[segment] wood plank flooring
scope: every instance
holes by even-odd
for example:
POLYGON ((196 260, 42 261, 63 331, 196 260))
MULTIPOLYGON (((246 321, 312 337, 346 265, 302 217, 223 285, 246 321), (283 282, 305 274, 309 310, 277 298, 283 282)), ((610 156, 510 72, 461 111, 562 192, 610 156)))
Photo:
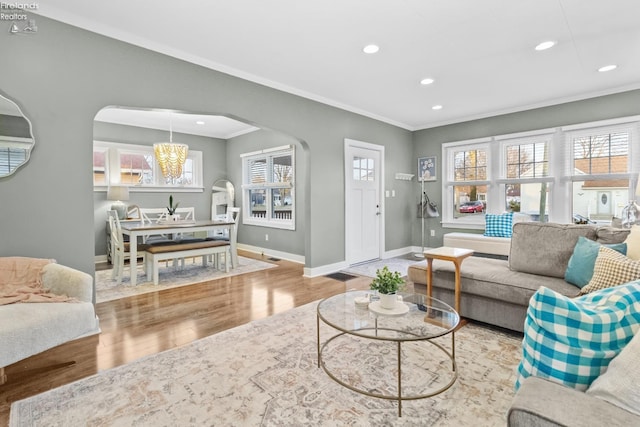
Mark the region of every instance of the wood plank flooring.
POLYGON ((0 387, 0 426, 8 426, 10 406, 13 402, 83 378, 104 370, 128 363, 141 357, 177 347, 227 329, 351 289, 368 289, 371 278, 360 277, 344 282, 324 277, 304 278, 302 265, 286 261, 271 261, 259 255, 241 252, 243 256, 279 264, 275 268, 119 300, 97 304, 96 311, 100 320, 101 334, 73 341, 7 367, 7 382, 0 387), (64 364, 75 360, 74 365, 50 369, 55 365, 64 364))

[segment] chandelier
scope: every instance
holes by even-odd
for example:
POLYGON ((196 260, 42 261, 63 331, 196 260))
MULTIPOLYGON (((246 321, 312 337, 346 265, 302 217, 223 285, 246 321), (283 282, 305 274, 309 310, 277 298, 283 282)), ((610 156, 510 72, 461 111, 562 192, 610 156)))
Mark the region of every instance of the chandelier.
POLYGON ((170 135, 169 142, 155 143, 154 146, 154 152, 162 173, 165 178, 173 183, 182 176, 183 166, 186 160, 188 152, 188 145, 185 144, 173 143, 172 136, 172 128, 171 115, 170 118, 170 135))

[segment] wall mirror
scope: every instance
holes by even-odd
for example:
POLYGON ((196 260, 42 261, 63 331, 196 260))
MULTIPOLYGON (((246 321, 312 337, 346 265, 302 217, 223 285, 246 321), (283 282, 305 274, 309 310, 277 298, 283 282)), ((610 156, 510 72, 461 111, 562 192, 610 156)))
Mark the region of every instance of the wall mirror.
POLYGON ((6 177, 14 173, 17 169, 28 161, 32 149, 34 145, 31 122, 23 114, 19 107, 11 100, 0 94, 0 178, 6 177))

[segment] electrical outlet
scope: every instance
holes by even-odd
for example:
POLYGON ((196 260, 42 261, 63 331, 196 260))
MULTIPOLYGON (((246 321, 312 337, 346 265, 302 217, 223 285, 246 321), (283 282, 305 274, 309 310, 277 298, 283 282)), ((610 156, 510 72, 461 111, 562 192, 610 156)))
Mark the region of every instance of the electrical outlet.
POLYGON ((430 230, 430 235, 431 237, 435 237, 435 230, 430 230))
POLYGON ((265 241, 268 241, 269 239, 269 238, 268 234, 265 234, 265 241))

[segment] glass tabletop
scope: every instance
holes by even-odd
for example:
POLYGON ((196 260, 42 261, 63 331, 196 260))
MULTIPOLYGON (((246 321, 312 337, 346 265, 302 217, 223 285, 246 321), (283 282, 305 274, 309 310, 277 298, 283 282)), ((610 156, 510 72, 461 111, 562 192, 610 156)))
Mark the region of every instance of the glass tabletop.
POLYGON ((398 293, 403 299, 396 304, 404 304, 397 309, 387 312, 377 309, 377 304, 372 305, 375 298, 375 291, 351 291, 327 298, 320 302, 317 308, 318 317, 326 324, 346 333, 369 338, 394 341, 408 341, 429 339, 448 334, 458 326, 460 318, 457 312, 447 304, 437 299, 420 294, 406 293, 398 293), (367 306, 366 299, 371 301, 367 306))

